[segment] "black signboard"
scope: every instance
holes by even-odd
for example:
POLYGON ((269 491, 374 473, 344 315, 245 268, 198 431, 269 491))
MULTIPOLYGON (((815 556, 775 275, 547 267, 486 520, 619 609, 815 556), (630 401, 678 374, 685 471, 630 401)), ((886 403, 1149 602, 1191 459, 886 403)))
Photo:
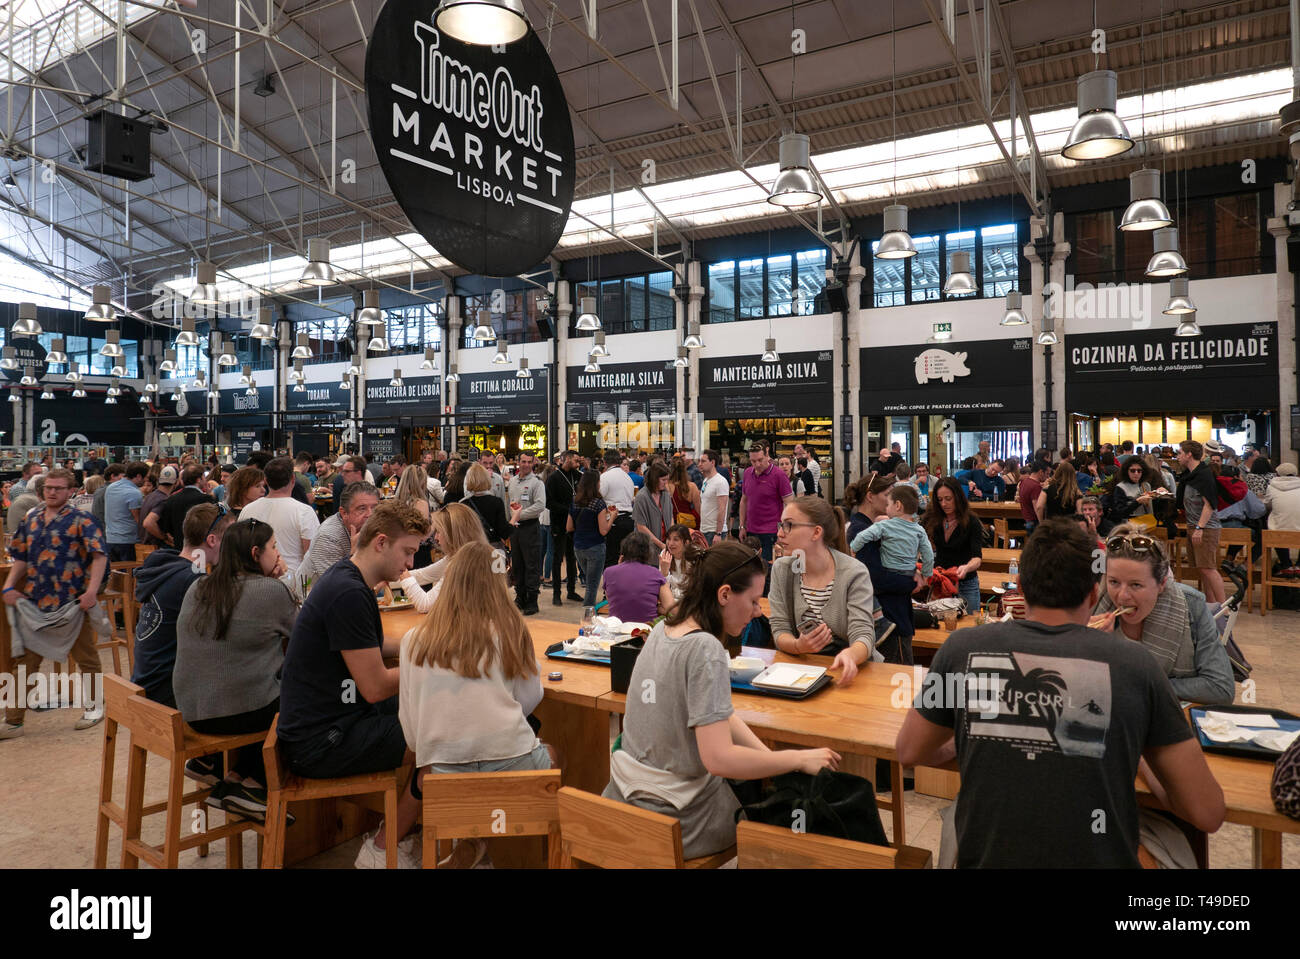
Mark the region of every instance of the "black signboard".
POLYGON ((435 417, 441 413, 441 376, 405 377, 401 387, 391 386, 391 378, 367 380, 365 385, 366 395, 366 415, 403 415, 420 412, 435 417))
POLYGON ((598 373, 585 373, 583 367, 568 367, 567 372, 567 395, 564 417, 568 423, 594 423, 672 421, 676 415, 676 370, 672 363, 658 362, 610 365, 602 367, 598 373))
POLYGON ((208 429, 206 392, 202 390, 179 392, 177 401, 172 399, 173 391, 162 386, 151 404, 156 417, 157 429, 163 432, 200 432, 208 429))
POLYGON ((85 443, 89 445, 139 445, 144 443, 145 410, 137 393, 129 386, 123 386, 115 404, 107 404, 105 392, 87 389, 87 397, 73 398, 70 390, 55 391, 53 400, 36 400, 34 407, 34 433, 38 436, 51 431, 56 438, 55 445, 85 443))
POLYGON ((367 51, 365 74, 371 136, 382 170, 398 203, 417 230, 443 255, 473 275, 515 275, 541 262, 554 249, 567 223, 575 186, 575 154, 568 102, 544 43, 531 30, 519 41, 497 47, 467 44, 440 33, 432 23, 438 0, 388 0, 374 25, 367 51))
POLYGON ((245 429, 271 427, 271 414, 274 408, 274 387, 258 387, 256 396, 246 394, 246 387, 220 390, 218 410, 221 416, 230 418, 225 425, 245 429))
POLYGON ((367 426, 362 430, 362 454, 372 455, 379 461, 384 461, 396 455, 402 451, 402 431, 400 427, 384 426, 367 426))
POLYGON ((463 423, 499 425, 514 424, 545 424, 549 378, 549 370, 534 371, 532 377, 525 379, 517 378, 513 369, 506 369, 499 373, 462 374, 459 385, 457 413, 463 423))
POLYGON ((778 363, 764 363, 755 356, 703 359, 699 363, 699 403, 701 414, 705 419, 829 416, 832 411, 832 351, 783 353, 778 363))
POLYGON ((1032 340, 1025 338, 861 349, 860 414, 865 415, 937 415, 1006 411, 1030 414, 1033 407, 1032 384, 1032 340))
POLYGON ((1090 413, 1140 410, 1206 412, 1249 407, 1268 409, 1279 406, 1278 334, 1275 322, 1203 326, 1199 337, 1176 337, 1174 327, 1096 334, 1068 335, 1065 339, 1066 369, 1066 403, 1071 412, 1090 413))
POLYGON ((246 427, 235 427, 231 429, 232 457, 236 464, 241 465, 246 464, 249 453, 261 449, 262 430, 258 428, 246 427))
POLYGON ((291 386, 287 393, 287 409, 290 413, 297 412, 321 412, 336 413, 343 417, 350 409, 351 390, 342 390, 337 382, 326 382, 306 383, 302 391, 295 391, 291 386))
POLYGON ((5 345, 14 347, 18 367, 12 370, 0 369, 6 379, 16 383, 25 375, 29 374, 39 381, 45 376, 48 370, 46 349, 37 339, 26 337, 17 337, 8 340, 5 345))

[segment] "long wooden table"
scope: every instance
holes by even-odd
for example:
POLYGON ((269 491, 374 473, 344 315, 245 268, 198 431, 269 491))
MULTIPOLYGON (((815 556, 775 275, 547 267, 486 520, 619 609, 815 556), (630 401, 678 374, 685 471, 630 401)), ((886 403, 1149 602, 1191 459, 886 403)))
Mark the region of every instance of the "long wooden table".
POLYGON ((1001 501, 997 502, 977 500, 970 500, 968 509, 982 519, 990 520, 1000 518, 1010 520, 1024 520, 1019 504, 1014 501, 1001 501))

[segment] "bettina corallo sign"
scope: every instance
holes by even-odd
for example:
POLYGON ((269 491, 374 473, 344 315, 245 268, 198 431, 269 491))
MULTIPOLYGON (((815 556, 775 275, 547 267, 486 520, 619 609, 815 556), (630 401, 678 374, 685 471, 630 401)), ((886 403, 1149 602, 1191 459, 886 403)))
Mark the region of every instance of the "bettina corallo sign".
POLYGON ((415 227, 441 254, 470 273, 490 276, 515 275, 543 261, 555 247, 567 222, 573 198, 575 175, 573 133, 564 91, 544 45, 531 29, 520 41, 497 47, 465 44, 439 32, 434 25, 435 0, 388 0, 378 18, 367 51, 365 74, 371 133, 379 162, 395 198, 415 227))

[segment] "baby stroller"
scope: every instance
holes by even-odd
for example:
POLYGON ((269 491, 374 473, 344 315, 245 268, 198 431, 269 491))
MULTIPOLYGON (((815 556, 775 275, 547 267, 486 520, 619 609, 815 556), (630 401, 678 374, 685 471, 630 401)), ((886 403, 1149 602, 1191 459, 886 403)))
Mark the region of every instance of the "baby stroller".
POLYGON ((1243 682, 1248 679, 1253 668, 1233 639, 1232 632, 1236 622, 1243 593, 1239 590, 1215 611, 1213 603, 1210 607, 1222 643, 1230 661, 1235 682, 1243 682))

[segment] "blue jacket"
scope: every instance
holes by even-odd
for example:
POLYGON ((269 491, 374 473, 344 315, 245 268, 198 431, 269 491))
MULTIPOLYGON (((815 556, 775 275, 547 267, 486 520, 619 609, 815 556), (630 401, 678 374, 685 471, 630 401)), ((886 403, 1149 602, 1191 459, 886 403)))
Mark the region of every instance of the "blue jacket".
POLYGON ((958 481, 964 494, 970 499, 969 492, 966 484, 973 481, 985 499, 992 499, 995 491, 999 499, 1005 498, 1006 492, 1006 485, 1001 476, 991 477, 982 469, 956 471, 953 475, 958 481))

